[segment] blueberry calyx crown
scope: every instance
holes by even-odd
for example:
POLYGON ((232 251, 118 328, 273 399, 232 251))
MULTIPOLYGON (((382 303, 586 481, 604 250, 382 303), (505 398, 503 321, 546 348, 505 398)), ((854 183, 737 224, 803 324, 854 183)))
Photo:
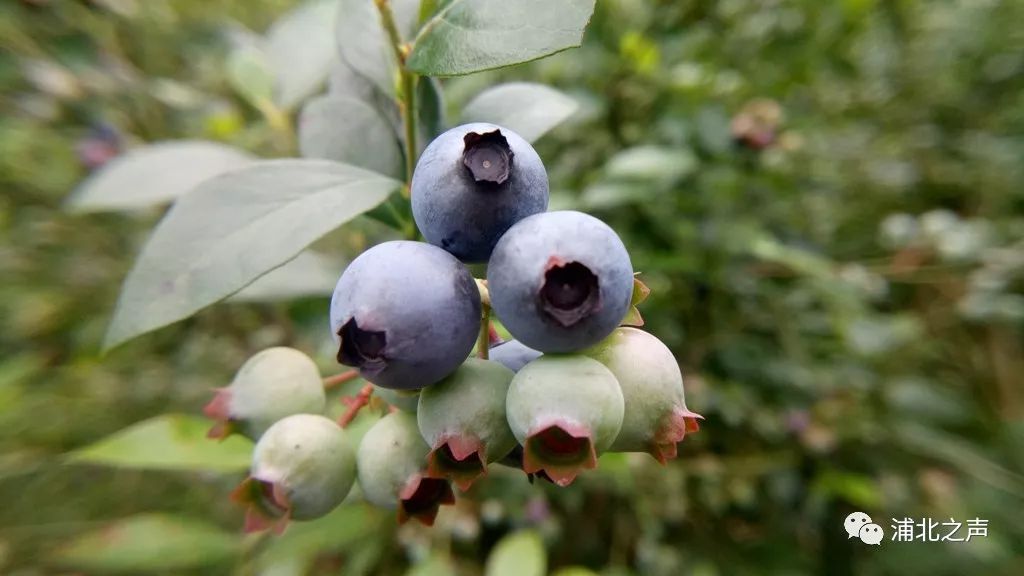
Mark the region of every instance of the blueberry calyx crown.
POLYGON ((599 289, 597 276, 583 264, 574 261, 565 263, 552 263, 545 272, 544 281, 539 292, 539 306, 546 315, 562 326, 567 328, 577 323, 599 309, 599 289))
POLYGON ((463 163, 469 170, 476 182, 485 182, 497 185, 501 185, 509 179, 514 155, 505 137, 499 129, 492 132, 484 133, 469 132, 464 137, 463 163))
POLYGON ((385 360, 383 353, 386 347, 386 332, 365 330, 359 327, 354 316, 342 326, 338 333, 341 340, 337 360, 342 364, 359 367, 381 363, 385 360))

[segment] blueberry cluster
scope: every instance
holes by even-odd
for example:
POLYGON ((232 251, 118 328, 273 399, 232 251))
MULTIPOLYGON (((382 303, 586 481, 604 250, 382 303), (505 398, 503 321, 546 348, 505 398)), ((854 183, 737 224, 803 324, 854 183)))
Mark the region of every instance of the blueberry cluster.
POLYGON ((466 124, 443 133, 424 150, 412 178, 411 197, 415 222, 427 242, 395 241, 377 245, 357 257, 339 279, 330 306, 330 324, 339 363, 354 367, 395 409, 372 426, 353 449, 341 427, 322 416, 323 394, 318 377, 309 375, 308 359, 299 359, 288 349, 270 349, 282 361, 261 372, 259 355, 244 366, 232 386, 219 393, 207 412, 221 420, 220 433, 234 429, 259 439, 250 478, 237 491, 238 498, 251 505, 250 526, 322 515, 345 499, 356 477, 367 502, 398 510, 399 519, 415 518, 431 524, 440 505, 455 501, 451 483, 465 491, 495 463, 514 466, 535 477, 566 487, 605 451, 643 451, 663 462, 676 456, 676 444, 696 428, 699 416, 686 408, 682 374, 670 350, 654 336, 623 323, 631 314, 636 283, 629 255, 618 235, 599 219, 577 211, 548 212, 548 179, 542 161, 529 143, 507 128, 489 124, 466 124), (501 343, 491 325, 491 311, 514 339, 501 343), (475 280, 465 263, 487 262, 486 280, 475 280))

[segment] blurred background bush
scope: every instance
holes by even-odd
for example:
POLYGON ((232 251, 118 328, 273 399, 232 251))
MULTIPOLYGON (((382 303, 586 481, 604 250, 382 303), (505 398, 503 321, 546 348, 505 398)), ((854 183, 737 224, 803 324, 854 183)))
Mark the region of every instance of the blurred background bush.
MULTIPOLYGON (((450 111, 499 80, 524 79, 555 85, 583 103, 581 113, 537 143, 552 180, 553 207, 578 207, 594 213, 618 229, 653 293, 642 309, 649 329, 671 345, 684 367, 689 405, 707 417, 701 431, 680 445, 680 459, 663 468, 646 455, 610 455, 568 490, 527 483, 520 473, 498 473, 441 516, 435 528, 395 527, 392 516, 354 505, 275 541, 240 536, 241 514, 225 497, 239 475, 100 468, 65 463, 63 455, 138 421, 167 412, 198 413, 212 387, 224 385, 249 354, 282 343, 317 354, 326 374, 331 368, 324 295, 275 304, 226 303, 101 356, 99 347, 123 278, 159 213, 70 215, 61 206, 71 189, 92 170, 137 143, 173 138, 222 140, 268 157, 289 154, 295 143, 233 91, 225 77, 225 58, 237 36, 264 29, 295 2, 276 0, 7 0, 0 5, 0 326, 0 573, 349 574, 479 574, 500 538, 524 528, 543 538, 549 570, 581 565, 603 575, 868 574, 1020 574, 1024 572, 1024 32, 1024 1, 601 0, 582 48, 524 66, 444 81, 450 111), (967 542, 890 542, 892 518, 989 519, 988 536, 967 542), (865 511, 888 532, 880 548, 847 539, 841 521, 853 510, 865 511)), ((338 254, 360 250, 381 232, 362 220, 323 241, 338 254)), ((506 540, 506 553, 528 562, 530 539, 506 540)))

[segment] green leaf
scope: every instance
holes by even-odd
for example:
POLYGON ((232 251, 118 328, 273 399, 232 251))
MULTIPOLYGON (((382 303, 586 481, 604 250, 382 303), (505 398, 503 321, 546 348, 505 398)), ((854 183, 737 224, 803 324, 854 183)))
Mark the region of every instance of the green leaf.
POLYGON ((462 114, 462 122, 487 122, 504 126, 516 132, 528 141, 533 142, 571 116, 578 108, 577 102, 570 97, 552 88, 540 84, 521 82, 497 85, 480 93, 464 107, 462 114))
POLYGON ((598 574, 584 567, 567 567, 558 570, 551 575, 553 576, 598 576, 598 574))
POLYGON ((233 50, 228 58, 226 74, 228 82, 237 93, 254 107, 260 108, 273 99, 275 82, 271 63, 262 45, 246 45, 233 50))
POLYGON ((183 140, 161 142, 134 149, 110 162, 83 182, 66 201, 68 209, 77 212, 116 210, 136 210, 166 203, 186 193, 205 180, 250 163, 256 158, 242 150, 216 142, 183 140))
POLYGON ((894 427, 892 438, 895 444, 904 448, 910 452, 942 461, 992 487, 1002 490, 1019 498, 1024 498, 1024 475, 1005 467, 1002 462, 988 453, 985 448, 952 434, 913 422, 902 422, 894 427))
POLYGON ((405 576, 447 576, 457 573, 450 558, 446 555, 436 552, 424 560, 412 566, 405 574, 405 576))
POLYGON ((653 146, 638 146, 621 151, 611 158, 606 167, 606 174, 613 179, 656 181, 674 181, 690 175, 697 170, 698 161, 694 154, 687 149, 682 148, 678 149, 653 146))
POLYGON ((325 296, 331 294, 339 277, 345 266, 344 261, 310 251, 299 254, 296 258, 260 277, 251 284, 228 299, 233 302, 270 302, 317 296, 325 296))
POLYGON ((635 305, 631 305, 627 313, 626 317, 622 320, 621 325, 627 326, 640 327, 644 325, 644 321, 639 310, 635 305))
POLYGON ((299 128, 299 143, 302 156, 344 162, 397 178, 401 176, 404 164, 401 147, 388 120, 372 106, 355 98, 332 96, 322 96, 309 101, 302 111, 299 128))
POLYGON ((167 414, 134 424, 91 445, 68 454, 69 461, 73 463, 85 463, 124 468, 166 470, 200 470, 218 472, 236 472, 246 469, 250 464, 252 443, 239 436, 232 436, 222 441, 212 441, 205 436, 212 423, 196 416, 167 414))
POLYGON ((519 0, 513 3, 502 0, 455 0, 445 9, 425 24, 417 37, 407 64, 410 69, 418 73, 433 76, 449 76, 460 75, 527 62, 570 48, 579 46, 595 5, 595 0, 519 0))
POLYGON ((338 552, 352 549, 369 539, 379 535, 383 528, 385 515, 376 509, 364 504, 342 505, 326 516, 311 522, 293 523, 281 537, 273 539, 257 558, 257 563, 262 567, 276 566, 291 560, 308 560, 327 552, 338 552))
POLYGON ((357 72, 346 62, 342 59, 336 58, 329 73, 327 83, 328 88, 327 93, 334 96, 352 97, 368 103, 375 102, 376 95, 380 93, 374 84, 367 78, 357 72))
POLYGON ((425 148, 425 146, 445 129, 445 106, 442 87, 437 79, 420 76, 418 80, 416 105, 421 134, 420 149, 425 148))
POLYGON ((659 191, 647 184, 635 182, 597 182, 584 190, 580 197, 580 204, 584 207, 590 209, 608 209, 631 203, 638 203, 650 200, 656 197, 659 191))
POLYGON ((645 284, 634 274, 634 279, 633 288, 631 296, 631 303, 633 306, 637 306, 644 302, 648 297, 651 291, 649 287, 645 284))
POLYGON ((729 117, 724 110, 717 106, 708 106, 703 108, 697 113, 694 123, 698 138, 701 144, 709 151, 716 154, 723 154, 729 151, 732 146, 732 136, 729 117))
POLYGON ((285 14, 269 30, 266 37, 266 54, 275 83, 275 100, 282 109, 290 109, 316 92, 323 83, 329 72, 335 55, 335 50, 333 34, 338 4, 337 0, 312 0, 285 14))
POLYGON ((57 550, 54 560, 55 564, 88 572, 128 573, 153 572, 166 573, 170 571, 191 569, 223 563, 236 557, 241 551, 241 538, 202 521, 175 515, 155 514, 143 514, 119 520, 105 527, 79 536, 57 550))
MULTIPOLYGON (((400 143, 404 135, 400 110, 398 104, 394 98, 378 89, 372 81, 357 72, 340 57, 334 62, 333 67, 328 79, 328 96, 354 98, 370 106, 388 121, 396 140, 400 143)), ((426 122, 422 105, 419 105, 421 126, 426 122)), ((418 102, 424 102, 425 95, 422 89, 418 94, 419 98, 418 102)))
POLYGON ((494 548, 487 560, 485 572, 486 576, 544 576, 547 566, 547 555, 542 541, 537 531, 525 530, 504 537, 494 548))
POLYGON ((327 233, 384 201, 400 185, 397 181, 357 167, 321 160, 289 160, 266 160, 209 180, 178 200, 152 234, 126 280, 105 341, 105 349, 191 315, 205 307, 232 295, 268 272, 291 260, 304 248, 327 233))
POLYGON ((444 9, 453 0, 422 0, 420 4, 420 8, 418 20, 420 25, 425 23, 439 11, 444 9))
POLYGON ((812 492, 826 495, 831 499, 831 497, 838 497, 859 509, 870 509, 877 508, 881 503, 882 496, 877 481, 869 476, 832 470, 825 470, 817 475, 811 488, 812 492))
MULTIPOLYGON (((396 82, 398 75, 398 65, 389 38, 382 25, 380 14, 373 0, 340 0, 336 31, 337 46, 343 59, 357 72, 370 80, 386 95, 394 97, 396 93, 396 82)), ((399 31, 406 40, 415 32, 419 10, 419 0, 392 0, 391 5, 399 31)))

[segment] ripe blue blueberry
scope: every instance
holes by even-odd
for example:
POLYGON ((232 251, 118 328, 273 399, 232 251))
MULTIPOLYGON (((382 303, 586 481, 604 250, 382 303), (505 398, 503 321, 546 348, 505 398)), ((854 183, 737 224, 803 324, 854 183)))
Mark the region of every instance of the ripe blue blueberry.
POLYGON ((633 286, 633 270, 626 248, 612 229, 594 217, 576 211, 558 211, 530 216, 511 227, 498 243, 489 262, 487 277, 492 307, 510 333, 524 345, 545 352, 571 352, 593 345, 609 335, 620 323, 628 312, 633 286))
POLYGON ((479 291, 471 274, 458 260, 443 250, 425 243, 405 241, 393 241, 380 244, 358 256, 343 273, 334 291, 330 310, 331 330, 338 347, 337 359, 340 363, 358 368, 365 379, 381 387, 396 389, 419 389, 434 383, 453 372, 471 352, 479 330, 481 311, 479 291))
POLYGON ((543 212, 547 209, 549 191, 546 171, 540 158, 530 144, 513 131, 493 124, 473 123, 453 128, 437 137, 424 151, 416 166, 411 185, 412 206, 415 222, 427 241, 448 251, 463 261, 482 262, 487 260, 499 239, 513 224, 530 215, 543 212))
POLYGON ((498 362, 514 372, 518 372, 523 366, 541 356, 542 352, 528 347, 516 340, 509 340, 495 345, 489 349, 489 359, 498 362))
POLYGON ((247 506, 246 531, 253 531, 274 526, 279 533, 289 520, 308 520, 324 516, 340 504, 349 493, 356 477, 356 458, 343 430, 333 421, 320 415, 298 414, 280 420, 266 431, 254 448, 250 476, 235 490, 234 499, 247 506))

